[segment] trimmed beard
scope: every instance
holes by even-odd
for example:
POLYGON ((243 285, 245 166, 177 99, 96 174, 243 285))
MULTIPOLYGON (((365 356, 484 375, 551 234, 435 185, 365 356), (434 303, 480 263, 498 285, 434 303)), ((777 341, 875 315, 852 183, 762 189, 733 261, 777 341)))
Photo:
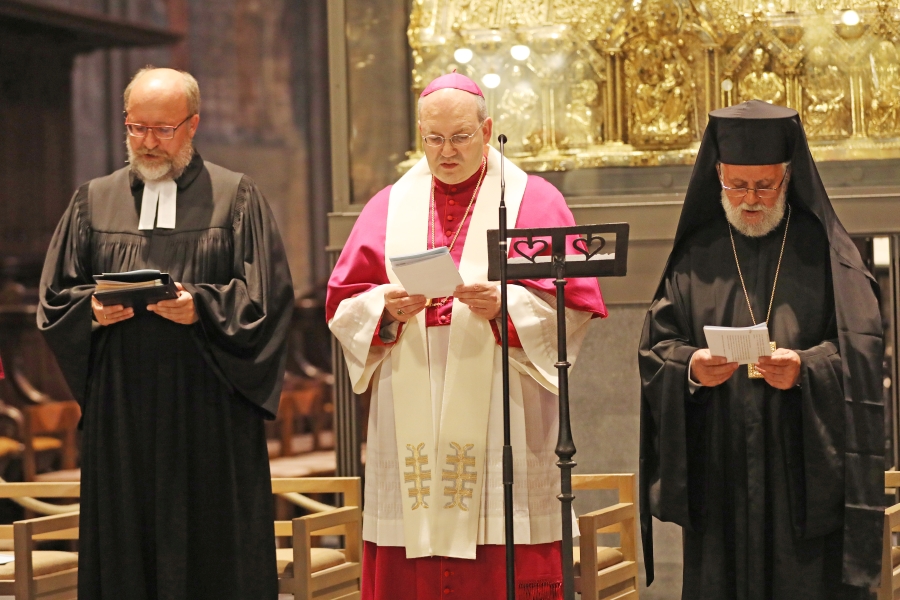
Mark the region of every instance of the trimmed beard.
POLYGON ((188 139, 184 144, 174 155, 170 157, 156 150, 150 150, 142 149, 135 151, 126 139, 126 146, 131 171, 142 181, 147 182, 178 179, 190 163, 194 154, 192 140, 188 139), (162 162, 155 164, 150 164, 142 158, 149 155, 165 157, 162 162))
POLYGON ((750 205, 744 202, 737 206, 732 205, 723 189, 721 196, 721 203, 727 219, 731 226, 744 236, 751 237, 763 237, 775 229, 783 219, 786 208, 786 192, 787 186, 785 182, 775 203, 771 208, 767 208, 760 203, 750 205), (751 224, 744 221, 741 214, 744 210, 763 213, 763 218, 759 223, 751 224))

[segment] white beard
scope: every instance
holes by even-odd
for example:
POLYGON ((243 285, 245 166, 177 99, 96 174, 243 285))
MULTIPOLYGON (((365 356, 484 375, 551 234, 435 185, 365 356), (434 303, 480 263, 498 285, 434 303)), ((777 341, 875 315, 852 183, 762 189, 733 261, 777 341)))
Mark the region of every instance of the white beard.
POLYGON ((130 144, 126 139, 126 147, 131 170, 139 179, 146 182, 176 179, 181 176, 193 157, 194 151, 191 140, 187 141, 174 156, 168 157, 157 163, 150 163, 143 158, 148 154, 159 155, 152 152, 142 151, 135 152, 130 144))
POLYGON ((737 206, 732 205, 723 189, 721 196, 721 203, 729 223, 740 233, 748 237, 763 237, 775 229, 783 218, 786 208, 786 194, 787 182, 785 182, 775 204, 771 208, 767 208, 760 203, 750 205, 744 202, 737 206), (745 210, 763 213, 763 218, 759 223, 749 224, 743 220, 741 213, 745 210))

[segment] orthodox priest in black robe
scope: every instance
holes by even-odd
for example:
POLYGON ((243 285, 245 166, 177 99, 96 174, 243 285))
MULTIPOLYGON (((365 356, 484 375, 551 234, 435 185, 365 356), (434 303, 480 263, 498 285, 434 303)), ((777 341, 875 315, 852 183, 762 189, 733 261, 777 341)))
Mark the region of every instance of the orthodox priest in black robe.
POLYGON ((834 212, 814 164, 798 115, 790 109, 753 101, 712 112, 688 188, 672 252, 643 328, 639 357, 642 384, 640 497, 642 530, 648 583, 653 579, 652 516, 683 527, 684 559, 683 598, 693 600, 775 600, 871 598, 879 575, 882 537, 884 449, 882 383, 883 338, 876 284, 834 212), (703 326, 744 327, 767 321, 770 339, 780 348, 758 366, 764 378, 750 378, 748 368, 710 356, 703 326), (753 206, 731 207, 728 197, 740 198, 743 193, 782 207, 768 228, 741 231, 741 210, 754 211, 753 206), (746 169, 770 168, 776 176, 764 182, 728 180, 728 171, 746 169), (696 374, 705 372, 713 386, 699 383, 696 374))
POLYGON ((142 109, 137 99, 141 80, 154 77, 181 87, 184 74, 166 69, 139 73, 129 108, 129 151, 131 166, 79 187, 53 236, 43 272, 38 322, 83 410, 82 482, 79 557, 79 598, 94 600, 274 600, 277 596, 273 501, 263 421, 277 412, 286 355, 285 338, 293 303, 292 284, 284 250, 272 213, 251 179, 203 161, 188 139, 164 139, 187 113, 195 113, 189 102, 175 102, 170 117, 142 109), (153 268, 170 274, 182 289, 170 312, 187 293, 193 302, 194 316, 184 324, 155 304, 147 311, 141 307, 92 309, 94 275, 153 268), (148 175, 162 172, 148 156, 161 156, 172 164, 165 181, 173 181, 177 211, 166 229, 162 194, 158 213, 144 210, 148 175), (142 228, 143 217, 149 217, 149 228, 142 228))

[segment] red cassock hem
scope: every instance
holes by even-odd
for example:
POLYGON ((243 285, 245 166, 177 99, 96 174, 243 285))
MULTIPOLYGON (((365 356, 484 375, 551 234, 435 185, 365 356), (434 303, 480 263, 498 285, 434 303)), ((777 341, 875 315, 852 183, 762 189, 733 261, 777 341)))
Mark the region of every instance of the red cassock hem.
MULTIPOLYGON (((361 600, 444 600, 448 599, 481 600, 506 600, 506 576, 505 547, 500 545, 477 545, 475 560, 439 557, 407 559, 405 547, 379 546, 370 542, 364 542, 361 600)), ((516 545, 516 600, 562 600, 561 542, 533 545, 516 545)))

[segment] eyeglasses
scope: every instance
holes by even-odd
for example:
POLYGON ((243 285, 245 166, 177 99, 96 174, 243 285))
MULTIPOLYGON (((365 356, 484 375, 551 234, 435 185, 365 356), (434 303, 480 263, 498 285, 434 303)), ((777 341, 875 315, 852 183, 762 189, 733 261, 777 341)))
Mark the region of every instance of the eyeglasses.
POLYGON ((158 140, 169 140, 173 138, 177 129, 195 115, 190 115, 176 126, 150 126, 142 124, 125 122, 125 126, 127 131, 130 136, 140 138, 145 138, 152 129, 153 133, 158 140))
POLYGON ((790 167, 786 168, 784 173, 782 179, 776 187, 772 188, 731 188, 725 185, 722 179, 721 167, 717 167, 720 183, 727 196, 733 200, 742 200, 747 196, 750 191, 753 191, 759 199, 773 199, 777 197, 789 171, 790 167))
POLYGON ((470 144, 475 135, 478 133, 485 121, 482 121, 476 129, 476 131, 470 134, 456 134, 448 138, 437 135, 433 135, 423 136, 424 143, 431 147, 443 147, 446 141, 449 141, 452 146, 457 147, 465 146, 470 144))

